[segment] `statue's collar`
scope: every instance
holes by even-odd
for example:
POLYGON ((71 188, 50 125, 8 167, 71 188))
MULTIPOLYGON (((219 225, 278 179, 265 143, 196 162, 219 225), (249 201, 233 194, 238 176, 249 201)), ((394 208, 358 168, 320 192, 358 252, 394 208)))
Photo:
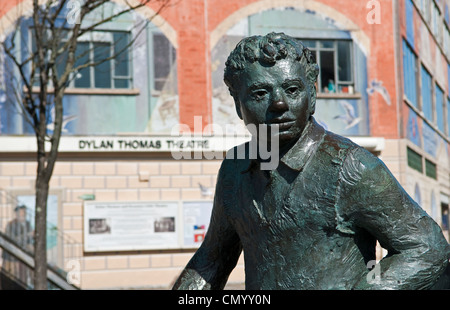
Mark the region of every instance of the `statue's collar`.
MULTIPOLYGON (((311 156, 315 153, 322 142, 325 134, 324 128, 317 123, 312 116, 301 136, 293 146, 281 157, 280 161, 285 165, 291 169, 300 172, 303 168, 311 156)), ((260 165, 260 160, 256 159, 249 159, 249 164, 245 166, 248 167, 242 173, 247 172, 255 168, 259 169, 260 165)))

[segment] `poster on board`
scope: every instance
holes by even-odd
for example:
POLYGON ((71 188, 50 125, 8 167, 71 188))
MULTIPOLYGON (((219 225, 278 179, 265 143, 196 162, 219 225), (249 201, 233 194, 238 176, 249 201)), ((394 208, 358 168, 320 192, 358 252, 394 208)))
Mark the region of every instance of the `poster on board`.
POLYGON ((199 247, 202 242, 204 238, 209 225, 210 219, 213 203, 212 201, 191 201, 189 202, 183 202, 183 224, 184 228, 183 233, 183 246, 186 248, 194 248, 199 247))
POLYGON ((180 220, 179 215, 179 202, 96 202, 85 202, 84 207, 84 252, 111 251, 116 251, 181 248, 179 233, 180 220))

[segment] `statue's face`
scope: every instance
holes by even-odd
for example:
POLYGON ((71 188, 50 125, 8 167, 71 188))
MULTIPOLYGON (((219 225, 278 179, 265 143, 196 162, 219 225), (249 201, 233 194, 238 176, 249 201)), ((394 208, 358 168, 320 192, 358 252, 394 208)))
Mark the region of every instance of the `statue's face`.
POLYGON ((310 96, 307 85, 304 66, 289 59, 278 60, 274 66, 263 66, 257 62, 248 65, 246 69, 242 72, 239 79, 238 100, 236 108, 239 115, 244 121, 246 125, 254 123, 257 127, 261 124, 267 124, 269 128, 275 125, 279 130, 279 142, 281 146, 294 139, 298 139, 303 131, 311 114, 310 96))

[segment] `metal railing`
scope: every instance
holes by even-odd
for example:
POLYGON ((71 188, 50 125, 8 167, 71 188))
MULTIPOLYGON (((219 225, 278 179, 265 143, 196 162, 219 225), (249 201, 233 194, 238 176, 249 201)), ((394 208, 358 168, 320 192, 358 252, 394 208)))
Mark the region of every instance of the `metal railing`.
MULTIPOLYGON (((2 266, 0 270, 0 289, 4 290, 23 289, 34 289, 33 281, 34 275, 34 260, 31 254, 21 249, 17 244, 2 233, 0 233, 0 247, 2 250, 2 266)), ((52 290, 75 290, 79 288, 69 283, 68 283, 66 274, 48 264, 47 275, 47 289, 52 290)))
MULTIPOLYGON (((34 247, 34 211, 24 206, 18 205, 14 206, 10 203, 0 206, 0 266, 2 281, 6 286, 11 285, 19 285, 25 289, 33 289, 33 277, 34 261, 33 257, 34 247)), ((60 278, 66 280, 68 270, 72 265, 67 263, 74 261, 80 261, 82 254, 82 245, 71 237, 63 233, 54 225, 47 222, 47 257, 49 273, 49 277, 58 278, 55 282, 60 282, 60 278)), ((49 281, 49 289, 65 286, 60 284, 55 285, 54 281, 49 281)))

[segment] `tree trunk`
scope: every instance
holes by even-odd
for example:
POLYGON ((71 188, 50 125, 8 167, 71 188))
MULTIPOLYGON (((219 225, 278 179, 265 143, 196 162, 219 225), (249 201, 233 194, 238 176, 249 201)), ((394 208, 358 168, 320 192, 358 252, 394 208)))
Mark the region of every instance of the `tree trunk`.
POLYGON ((45 290, 48 288, 47 283, 47 246, 46 242, 47 228, 47 203, 49 191, 49 184, 58 154, 58 150, 61 134, 62 117, 63 113, 62 96, 63 92, 58 89, 55 93, 54 103, 55 113, 54 125, 55 129, 53 134, 50 140, 51 144, 50 150, 47 155, 45 150, 46 122, 45 108, 41 110, 40 117, 39 129, 36 134, 37 142, 37 160, 38 164, 36 182, 35 188, 36 190, 35 229, 35 271, 34 286, 35 290, 45 290))
POLYGON ((47 257, 46 248, 47 250, 46 239, 47 223, 46 219, 47 209, 47 199, 49 190, 49 186, 46 180, 44 171, 45 169, 45 164, 42 159, 39 159, 38 168, 38 175, 36 179, 36 187, 35 185, 36 193, 35 220, 35 244, 34 248, 35 268, 34 286, 35 290, 47 290, 47 257))

